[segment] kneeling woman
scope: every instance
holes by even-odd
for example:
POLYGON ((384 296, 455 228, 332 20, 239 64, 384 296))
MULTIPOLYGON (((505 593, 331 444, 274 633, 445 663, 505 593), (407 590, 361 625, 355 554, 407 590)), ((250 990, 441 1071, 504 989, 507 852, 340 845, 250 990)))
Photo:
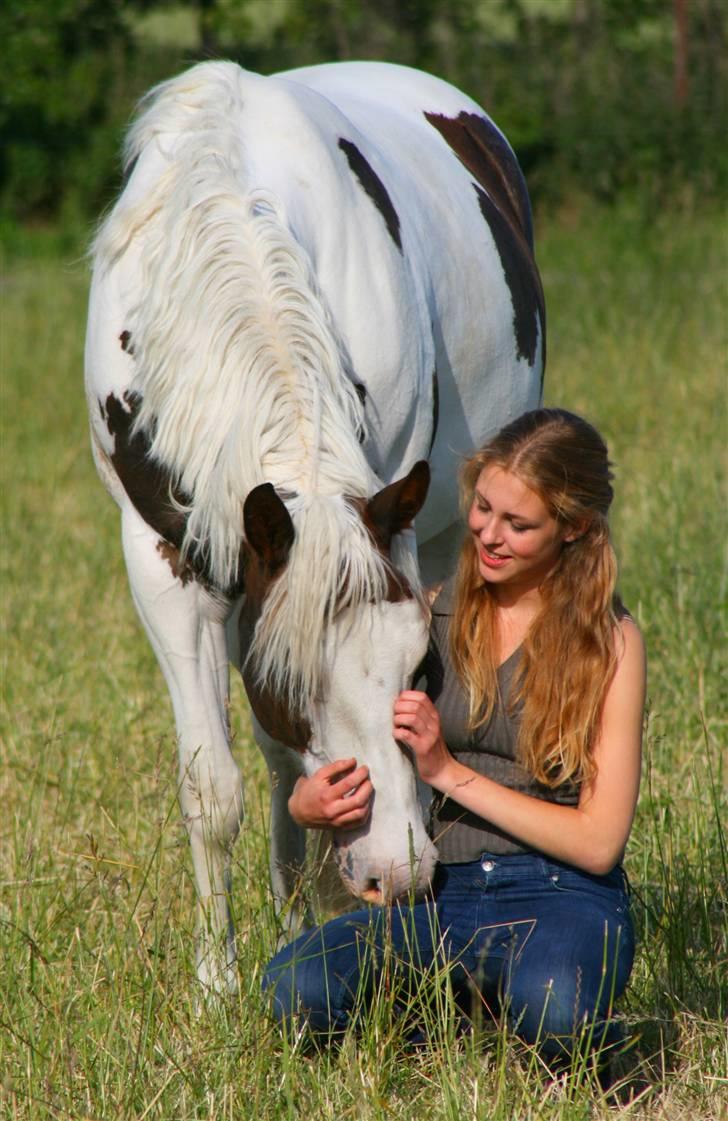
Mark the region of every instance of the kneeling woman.
MULTIPOLYGON (((427 693, 405 690, 394 701, 393 736, 413 752, 421 778, 434 789, 432 832, 441 858, 428 900, 346 914, 300 936, 269 963, 264 982, 281 1023, 303 1016, 313 1033, 337 1034, 364 1012, 386 969, 400 975, 403 1000, 436 965, 445 963, 460 1006, 474 995, 493 1016, 505 1016, 519 1037, 538 1046, 547 1062, 563 1062, 580 1044, 602 1049, 616 1038, 611 1009, 629 979, 634 947, 626 884, 621 865, 638 795, 646 661, 641 634, 615 594, 616 566, 606 517, 613 495, 606 445, 592 426, 567 411, 540 408, 509 424, 464 466, 463 493, 469 531, 454 581, 444 587, 434 604, 427 693)), ((366 769, 349 759, 300 780, 289 802, 298 823, 315 827, 358 827, 366 820, 373 791, 366 769)))

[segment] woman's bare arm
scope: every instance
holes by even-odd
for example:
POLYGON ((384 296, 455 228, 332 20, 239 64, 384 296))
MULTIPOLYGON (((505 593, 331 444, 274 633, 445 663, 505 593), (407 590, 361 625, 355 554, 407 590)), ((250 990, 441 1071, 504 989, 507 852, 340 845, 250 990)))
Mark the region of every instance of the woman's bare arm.
POLYGON ((621 623, 622 648, 615 675, 605 698, 598 740, 594 749, 595 778, 583 786, 577 807, 568 807, 541 800, 504 787, 454 760, 442 738, 437 710, 424 693, 405 691, 396 699, 394 713, 394 736, 413 750, 421 778, 454 801, 517 838, 523 844, 595 874, 606 874, 620 859, 630 832, 638 795, 646 672, 644 645, 638 627, 629 619, 621 623))

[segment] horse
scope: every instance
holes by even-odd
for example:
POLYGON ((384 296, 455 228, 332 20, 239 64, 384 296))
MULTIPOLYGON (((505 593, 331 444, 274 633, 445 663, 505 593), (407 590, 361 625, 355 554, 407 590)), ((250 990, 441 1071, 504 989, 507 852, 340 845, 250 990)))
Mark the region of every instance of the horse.
POLYGON ((242 670, 254 729, 271 775, 271 880, 283 926, 301 919, 289 901, 303 860, 305 839, 286 811, 295 780, 326 762, 351 756, 368 765, 376 794, 368 823, 334 836, 334 856, 349 892, 373 904, 427 890, 437 855, 423 823, 411 760, 392 737, 392 700, 412 679, 428 645, 427 586, 447 572, 458 544, 457 459, 505 422, 541 400, 546 321, 524 177, 504 136, 477 103, 438 78, 390 63, 334 63, 261 76, 217 60, 200 64, 149 91, 126 138, 126 185, 94 237, 85 363, 92 450, 100 478, 120 508, 122 544, 132 596, 170 691, 178 738, 180 806, 191 844, 198 902, 197 975, 209 991, 236 989, 236 955, 230 904, 231 849, 243 818, 241 774, 231 752, 228 712, 229 663, 242 670))

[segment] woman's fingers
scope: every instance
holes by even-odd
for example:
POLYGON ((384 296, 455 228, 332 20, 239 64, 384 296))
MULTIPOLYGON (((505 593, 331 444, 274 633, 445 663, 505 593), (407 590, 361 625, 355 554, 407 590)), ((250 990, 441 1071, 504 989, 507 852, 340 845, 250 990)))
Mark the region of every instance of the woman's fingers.
POLYGON ((315 774, 323 781, 333 782, 348 772, 353 771, 356 767, 356 758, 352 758, 340 759, 324 765, 315 774))
POLYGON ((413 690, 404 690, 395 698, 393 729, 395 738, 413 750, 417 756, 430 751, 440 742, 440 725, 438 712, 430 699, 425 693, 413 690))
POLYGON ((344 828, 361 824, 369 815, 371 808, 371 800, 374 788, 368 778, 354 791, 331 803, 330 809, 331 815, 331 825, 335 828, 344 828))
POLYGON ((364 782, 369 778, 369 768, 363 765, 348 772, 342 777, 336 781, 330 781, 330 786, 331 794, 335 797, 343 797, 354 792, 364 782))
POLYGON ((414 691, 403 691, 396 698, 394 704, 394 711, 395 719, 411 725, 413 721, 418 721, 424 724, 431 722, 436 715, 436 709, 426 694, 414 691))
POLYGON ((294 822, 308 828, 347 828, 362 824, 370 813, 373 790, 368 767, 356 763, 354 757, 325 764, 309 776, 300 776, 287 803, 294 822))
POLYGON ((346 783, 337 784, 337 787, 331 789, 333 793, 339 786, 344 788, 332 799, 332 804, 337 806, 341 803, 345 804, 348 808, 352 808, 360 806, 366 803, 372 795, 373 788, 371 783, 365 775, 358 785, 353 786, 347 778, 346 783))

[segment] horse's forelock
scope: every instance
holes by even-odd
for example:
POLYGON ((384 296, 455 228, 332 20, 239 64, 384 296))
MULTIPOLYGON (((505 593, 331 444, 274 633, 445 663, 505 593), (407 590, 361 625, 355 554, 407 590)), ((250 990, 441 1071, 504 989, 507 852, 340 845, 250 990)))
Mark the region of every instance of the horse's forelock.
POLYGON ((301 712, 310 700, 320 696, 325 685, 325 632, 337 612, 384 600, 388 585, 388 561, 377 549, 357 510, 343 497, 308 496, 292 513, 296 535, 286 569, 270 588, 257 625, 250 654, 260 683, 279 696, 284 696, 295 710, 301 712))

